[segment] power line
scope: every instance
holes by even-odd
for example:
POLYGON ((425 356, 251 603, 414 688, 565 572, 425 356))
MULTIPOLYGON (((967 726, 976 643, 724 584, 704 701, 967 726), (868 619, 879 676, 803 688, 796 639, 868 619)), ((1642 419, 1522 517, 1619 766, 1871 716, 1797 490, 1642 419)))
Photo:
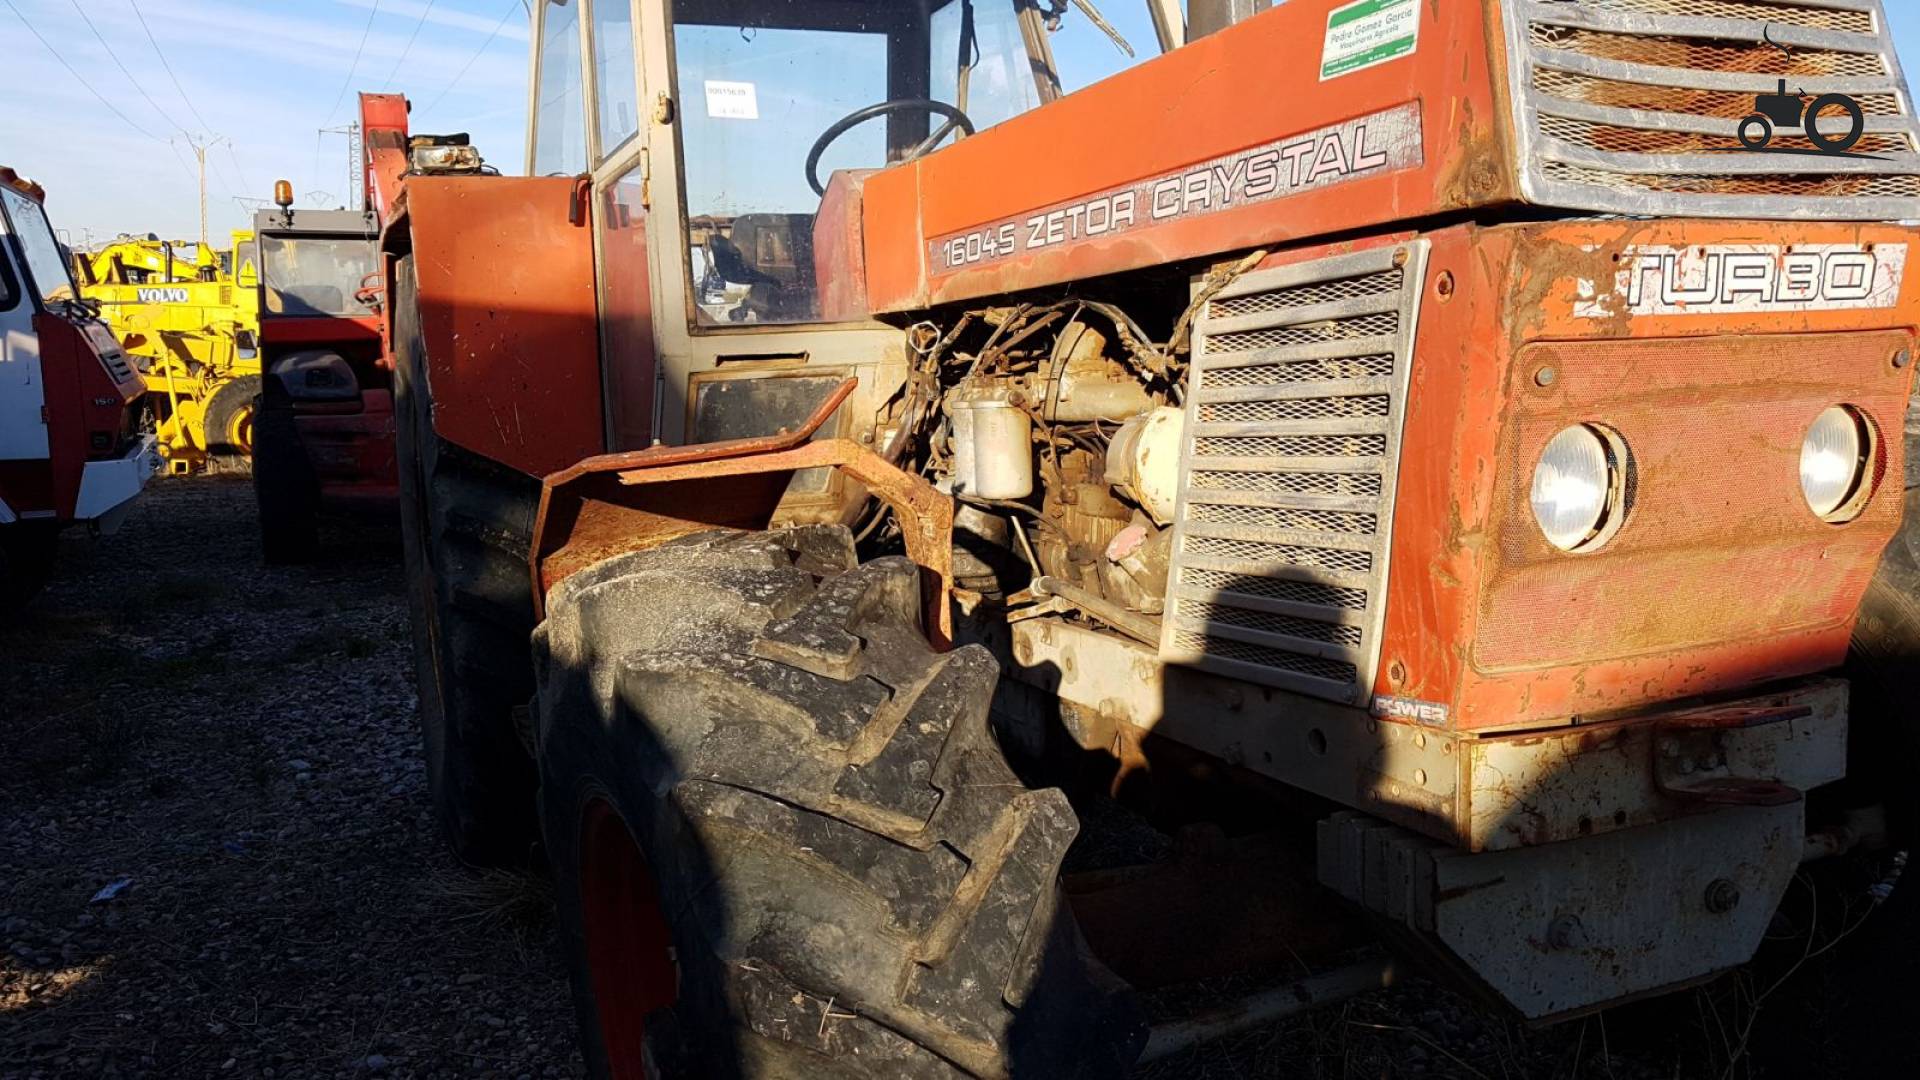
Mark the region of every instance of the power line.
POLYGON ((106 51, 113 62, 143 99, 170 125, 183 134, 187 133, 185 128, 155 102, 120 59, 77 0, 69 0, 71 5, 106 51))
POLYGON ((243 187, 250 189, 251 185, 245 170, 241 164, 234 150, 233 144, 230 140, 227 144, 228 155, 236 171, 237 176, 243 187))
POLYGON ((155 53, 178 93, 203 130, 211 130, 212 126, 199 114, 190 97, 185 91, 166 58, 164 51, 160 49, 154 36, 135 0, 127 0, 141 25, 155 53))
POLYGON ((60 54, 20 11, 11 0, 3 0, 11 11, 72 77, 86 89, 110 111, 137 132, 157 142, 166 142, 129 118, 81 76, 79 72, 60 54))
POLYGON ((425 112, 430 112, 464 77, 473 64, 488 48, 511 17, 513 6, 524 6, 523 0, 512 0, 505 12, 493 30, 475 53, 467 60, 453 80, 446 85, 426 108, 425 112))
POLYGON ((394 79, 410 52, 424 24, 434 5, 434 0, 428 0, 398 59, 386 79, 380 85, 384 88, 391 88, 394 79))
MULTIPOLYGON (((164 50, 162 50, 137 4, 137 0, 127 0, 129 6, 132 10, 143 30, 157 59, 170 80, 181 100, 186 106, 193 117, 201 127, 202 131, 211 132, 211 127, 200 113, 174 71, 171 67, 164 50)), ((242 187, 246 187, 244 170, 240 169, 238 159, 233 153, 233 143, 229 140, 220 140, 225 142, 229 155, 233 160, 242 187)), ((228 188, 231 194, 234 185, 222 174, 221 183, 228 188)), ((222 172, 216 163, 215 168, 217 173, 222 172)), ((176 129, 181 127, 175 122, 176 129)), ((187 134, 182 127, 182 134, 187 134)), ((136 88, 140 87, 136 80, 136 88)), ((146 93, 142 88, 143 97, 146 93)), ((99 36, 97 29, 94 33, 99 36)), ((160 111, 156 103, 155 108, 160 111)), ((74 0, 77 8, 77 0, 74 0)), ((134 81, 130 75, 130 81, 134 81)), ((148 101, 152 103, 150 96, 148 101)), ((106 44, 103 38, 102 43, 106 44)))
POLYGON ((374 0, 370 13, 347 76, 332 106, 323 121, 323 125, 331 121, 352 83, 354 77, 374 20, 377 16, 381 0, 374 0))

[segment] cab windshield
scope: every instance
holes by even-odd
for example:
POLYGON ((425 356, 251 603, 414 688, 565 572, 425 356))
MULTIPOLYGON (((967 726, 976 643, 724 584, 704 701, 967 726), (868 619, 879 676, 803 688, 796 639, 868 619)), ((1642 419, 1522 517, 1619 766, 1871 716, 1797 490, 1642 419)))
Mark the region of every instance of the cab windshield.
POLYGON ((355 298, 363 283, 376 270, 374 247, 366 238, 336 237, 295 237, 265 236, 258 241, 264 267, 264 305, 267 314, 290 316, 359 316, 368 314, 370 307, 355 298))
POLYGON ((977 133, 1159 52, 1147 6, 1137 0, 1108 0, 1100 5, 1112 35, 1063 1, 1053 30, 1042 6, 1010 0, 677 0, 673 9, 688 247, 697 325, 804 322, 819 318, 813 258, 813 225, 824 187, 836 170, 873 169, 918 156, 973 130, 977 133), (837 124, 871 106, 872 117, 829 138, 837 124))
POLYGON ((44 304, 72 300, 77 296, 67 259, 54 235, 43 209, 38 202, 8 187, 0 187, 0 202, 10 223, 10 231, 18 243, 36 294, 44 304))

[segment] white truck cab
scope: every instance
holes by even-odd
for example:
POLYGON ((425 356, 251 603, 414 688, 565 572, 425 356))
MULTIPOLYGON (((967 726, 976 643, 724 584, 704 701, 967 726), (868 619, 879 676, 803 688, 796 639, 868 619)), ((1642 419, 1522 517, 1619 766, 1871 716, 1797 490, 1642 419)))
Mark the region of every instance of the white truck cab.
POLYGON ((54 537, 61 526, 83 520, 103 532, 114 530, 160 464, 155 439, 139 425, 144 383, 95 309, 79 298, 66 258, 43 209, 44 190, 0 166, 0 613, 26 601, 44 582, 54 550, 54 537))

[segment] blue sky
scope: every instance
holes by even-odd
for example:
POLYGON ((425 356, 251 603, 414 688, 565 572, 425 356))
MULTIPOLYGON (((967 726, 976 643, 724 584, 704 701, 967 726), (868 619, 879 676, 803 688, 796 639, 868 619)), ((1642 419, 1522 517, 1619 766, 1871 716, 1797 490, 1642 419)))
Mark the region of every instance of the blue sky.
POLYGON ((78 242, 89 232, 96 239, 127 231, 190 239, 198 233, 198 188, 185 135, 218 134, 231 142, 208 150, 209 227, 217 242, 252 219, 235 197, 268 198, 275 178, 291 179, 303 206, 324 191, 336 205, 347 197, 347 155, 344 135, 317 133, 356 119, 355 90, 397 89, 413 97, 415 131, 469 130, 482 152, 508 172, 522 170, 528 30, 522 0, 379 0, 331 0, 0 0, 0 61, 5 67, 4 107, 0 107, 0 162, 46 184, 53 223, 78 242), (114 108, 103 105, 34 35, 34 30, 114 108), (179 81, 178 90, 156 54, 156 44, 179 81))
MULTIPOLYGON (((508 173, 523 170, 529 20, 522 0, 0 0, 0 61, 6 68, 4 107, 0 107, 0 161, 46 184, 54 223, 77 242, 127 231, 190 239, 198 230, 198 196, 187 136, 218 135, 228 140, 209 149, 208 202, 212 234, 218 239, 252 218, 240 199, 265 200, 275 178, 292 179, 303 204, 344 202, 348 187, 345 137, 318 131, 354 120, 357 90, 392 89, 412 97, 414 131, 468 131, 489 160, 508 173), (62 60, 110 102, 111 109, 62 65, 62 60)), ((1069 88, 1118 66, 1123 58, 1074 11, 1054 44, 1069 88)), ((1920 3, 1892 0, 1887 5, 1901 55, 1911 70, 1920 70, 1920 3)), ((1152 36, 1142 0, 1101 0, 1100 8, 1138 48, 1152 52, 1152 36)))

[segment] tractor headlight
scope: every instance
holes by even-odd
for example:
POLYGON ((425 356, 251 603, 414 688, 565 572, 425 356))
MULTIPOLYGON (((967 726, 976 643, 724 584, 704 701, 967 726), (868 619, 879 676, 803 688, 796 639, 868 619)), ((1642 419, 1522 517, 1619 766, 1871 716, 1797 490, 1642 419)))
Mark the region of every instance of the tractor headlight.
POLYGON ((1834 406, 1825 410, 1814 420, 1803 441, 1800 458, 1800 477, 1803 493, 1811 510, 1822 519, 1836 523, 1852 520, 1864 502, 1866 471, 1870 456, 1871 432, 1859 413, 1846 406, 1834 406))
POLYGON ((1625 514, 1628 457, 1624 442, 1617 434, 1596 425, 1580 424, 1561 431, 1547 445, 1535 469, 1531 489, 1531 502, 1536 521, 1551 544, 1565 551, 1590 551, 1602 545, 1616 532, 1625 514))

